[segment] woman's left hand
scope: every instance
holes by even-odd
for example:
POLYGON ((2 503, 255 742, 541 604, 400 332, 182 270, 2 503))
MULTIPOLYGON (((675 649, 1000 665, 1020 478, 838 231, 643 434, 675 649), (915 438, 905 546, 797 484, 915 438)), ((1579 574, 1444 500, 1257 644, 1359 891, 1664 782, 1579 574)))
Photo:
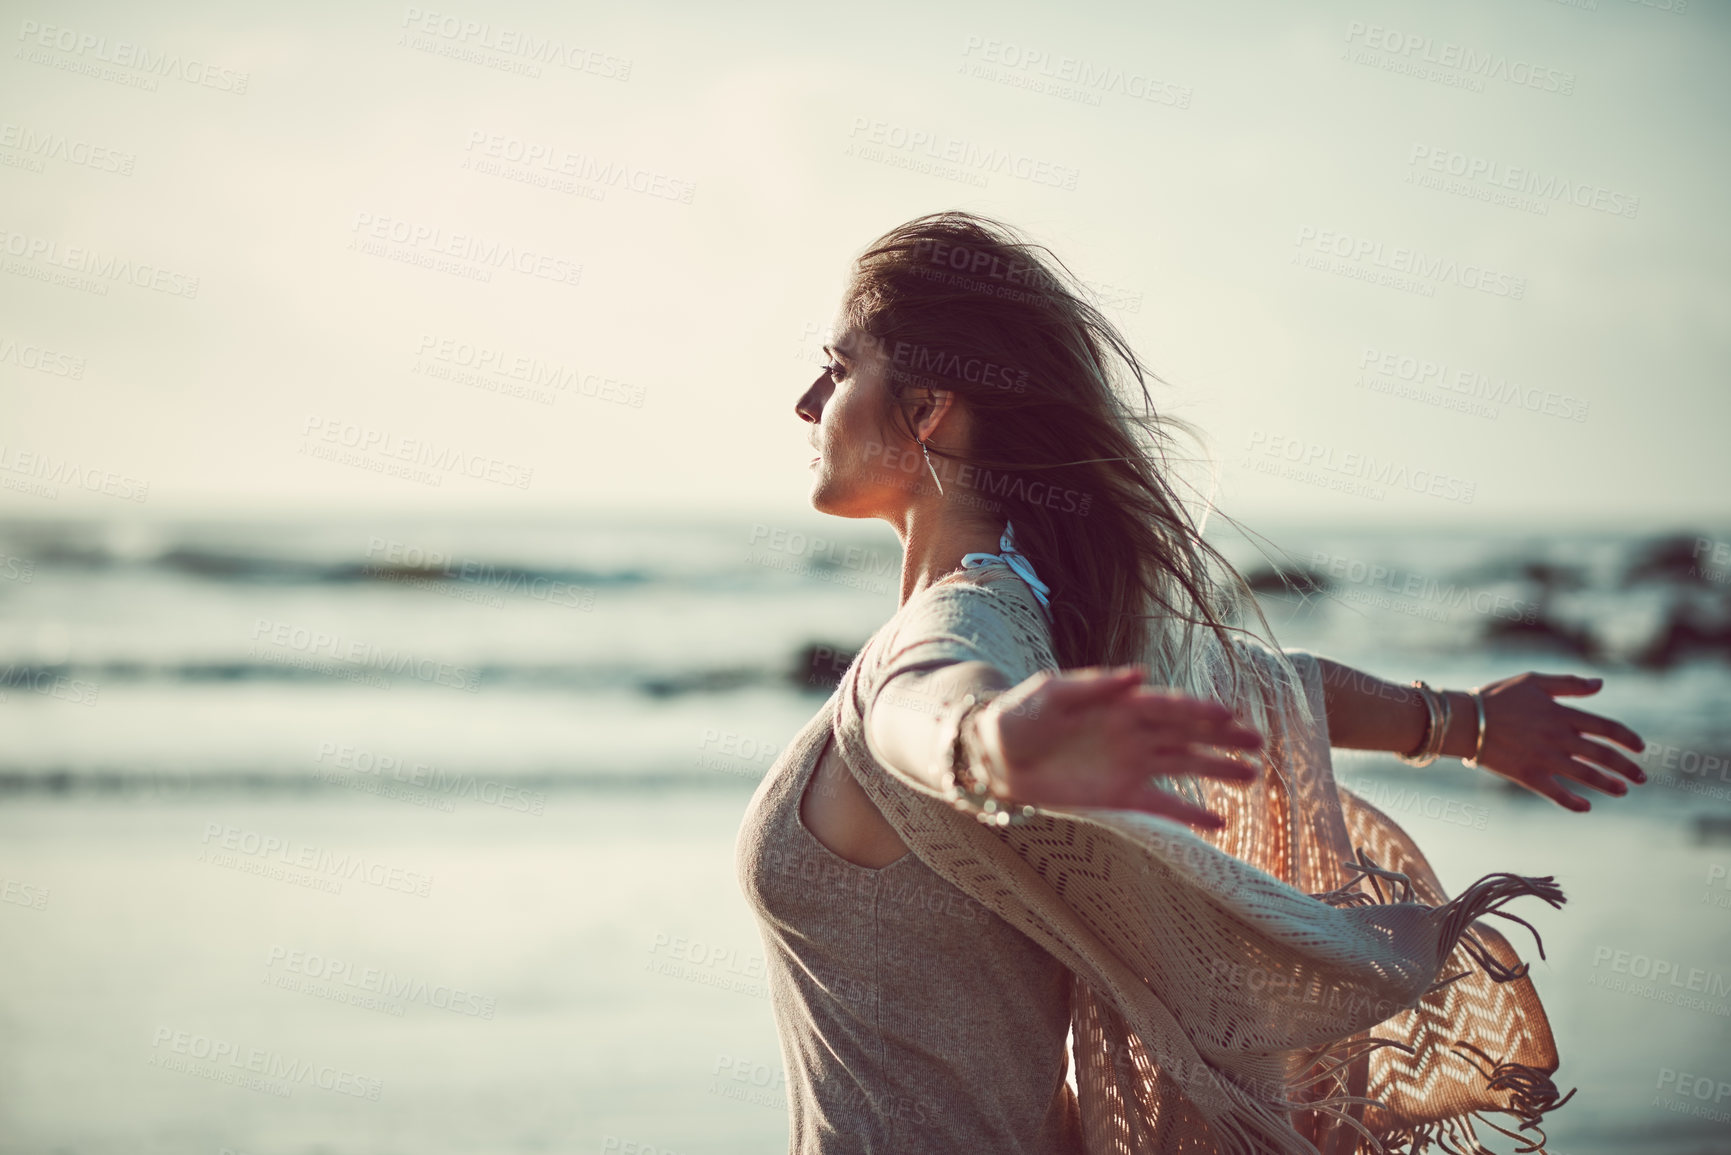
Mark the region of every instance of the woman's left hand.
POLYGON ((1254 751, 1262 745, 1262 735, 1236 722, 1230 710, 1220 703, 1142 686, 1146 671, 1136 666, 1114 670, 1095 667, 1037 674, 999 696, 978 714, 982 740, 996 765, 993 792, 1009 803, 1130 809, 1167 817, 1203 829, 1220 829, 1224 819, 1155 785, 1153 779, 1189 775, 1243 784, 1256 778, 1255 766, 1218 752, 1224 750, 1254 751))
POLYGON ((1527 672, 1487 685, 1479 691, 1485 713, 1484 750, 1479 765, 1576 813, 1590 810, 1590 803, 1566 787, 1578 783, 1617 797, 1628 793, 1626 780, 1643 784, 1647 777, 1640 767, 1612 746, 1592 738, 1603 738, 1634 753, 1644 750, 1645 742, 1632 730, 1619 722, 1562 704, 1555 698, 1587 696, 1599 692, 1603 679, 1527 672))

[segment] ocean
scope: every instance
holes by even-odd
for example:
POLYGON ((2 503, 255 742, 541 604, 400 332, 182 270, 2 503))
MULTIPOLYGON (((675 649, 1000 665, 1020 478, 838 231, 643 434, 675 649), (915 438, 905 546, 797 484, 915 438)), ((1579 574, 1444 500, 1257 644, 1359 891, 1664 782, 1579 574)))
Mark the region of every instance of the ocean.
MULTIPOLYGON (((883 526, 811 521, 357 517, 258 522, 0 521, 0 959, 0 1153, 577 1152, 714 1155, 786 1149, 785 1093, 759 938, 733 876, 732 844, 746 800, 782 746, 819 707, 836 672, 896 605, 900 554, 883 526)), ((1612 531, 1446 532, 1256 525, 1287 553, 1279 573, 1236 537, 1218 542, 1259 588, 1278 639, 1388 677, 1464 688, 1528 669, 1603 675, 1604 691, 1572 704, 1625 721, 1646 737, 1648 784, 1579 816, 1451 760, 1417 771, 1386 756, 1339 753, 1337 774, 1413 832, 1452 892, 1490 869, 1556 875, 1569 899, 1562 911, 1519 909, 1544 935, 1544 959, 1521 928, 1507 928, 1545 1001, 1564 1061, 1556 1082, 1581 1089, 1548 1128, 1557 1155, 1636 1150, 1672 1155, 1731 1150, 1731 534, 1716 526, 1661 536, 1612 531)))

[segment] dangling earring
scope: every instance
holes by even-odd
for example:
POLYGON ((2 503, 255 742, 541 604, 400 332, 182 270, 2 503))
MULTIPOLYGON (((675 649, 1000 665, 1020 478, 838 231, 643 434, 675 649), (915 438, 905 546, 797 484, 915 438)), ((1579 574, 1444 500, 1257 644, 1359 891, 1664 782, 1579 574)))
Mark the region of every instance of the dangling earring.
POLYGON ((943 489, 930 457, 928 448, 926 442, 922 439, 920 442, 926 463, 937 487, 940 496, 943 496, 943 489))

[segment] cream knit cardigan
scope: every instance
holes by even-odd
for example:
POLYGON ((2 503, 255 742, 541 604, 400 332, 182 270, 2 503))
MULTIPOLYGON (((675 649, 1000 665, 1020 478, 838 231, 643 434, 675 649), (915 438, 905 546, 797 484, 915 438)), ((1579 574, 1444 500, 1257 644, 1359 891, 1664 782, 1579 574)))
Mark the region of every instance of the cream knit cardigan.
POLYGON ((1334 783, 1318 663, 1305 651, 1286 650, 1301 678, 1314 720, 1299 726, 1270 710, 1261 773, 1249 787, 1202 782, 1205 804, 1228 820, 1226 829, 1203 835, 1170 820, 1133 812, 1084 808, 1047 810, 1024 826, 988 828, 873 756, 864 727, 865 707, 894 672, 935 659, 984 658, 1015 681, 1055 665, 1048 629, 1030 590, 1005 567, 989 566, 944 580, 918 593, 867 643, 844 675, 836 695, 835 734, 852 773, 908 846, 934 871, 1053 953, 1074 974, 1073 1055, 1088 1155, 1138 1155, 1160 1152, 1298 1155, 1478 1150, 1472 1120, 1505 1112, 1530 1144, 1544 1111, 1560 1104, 1552 1081, 1558 1063, 1547 1020, 1519 958, 1496 931, 1475 921, 1522 894, 1560 906, 1564 898, 1551 879, 1489 874, 1449 901, 1421 853, 1395 822, 1334 783))

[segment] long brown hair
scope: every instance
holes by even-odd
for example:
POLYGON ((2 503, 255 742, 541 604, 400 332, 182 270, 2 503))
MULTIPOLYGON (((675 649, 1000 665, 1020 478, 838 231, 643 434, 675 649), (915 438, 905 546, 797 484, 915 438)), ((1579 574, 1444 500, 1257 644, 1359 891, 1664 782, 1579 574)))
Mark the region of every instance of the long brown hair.
MULTIPOLYGON (((1014 526, 1017 545, 1050 588, 1054 651, 1061 667, 1142 662, 1154 682, 1229 701, 1241 696, 1247 677, 1285 702, 1289 696, 1239 650, 1249 633, 1231 619, 1248 606, 1272 643, 1272 631, 1245 580, 1203 534, 1173 485, 1172 452, 1177 433, 1196 437, 1189 424, 1156 412, 1147 382, 1155 377, 1062 260, 1001 222, 959 210, 921 216, 885 233, 856 259, 842 312, 888 359, 891 408, 912 440, 915 393, 928 388, 954 391, 973 414, 971 446, 930 445, 931 456, 951 459, 943 472, 971 498, 1014 526)), ((1271 645, 1280 682, 1296 684, 1291 666, 1271 645)), ((1259 694, 1249 694, 1256 725, 1264 723, 1259 694)), ((1302 692, 1293 704, 1308 718, 1302 692)))

